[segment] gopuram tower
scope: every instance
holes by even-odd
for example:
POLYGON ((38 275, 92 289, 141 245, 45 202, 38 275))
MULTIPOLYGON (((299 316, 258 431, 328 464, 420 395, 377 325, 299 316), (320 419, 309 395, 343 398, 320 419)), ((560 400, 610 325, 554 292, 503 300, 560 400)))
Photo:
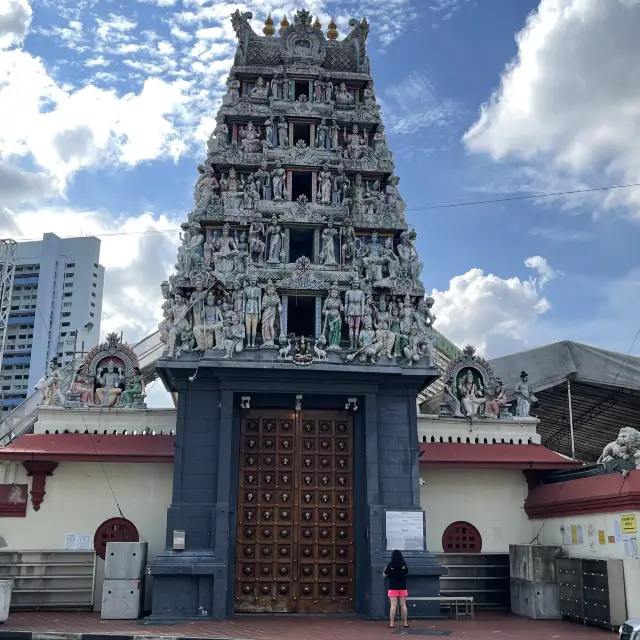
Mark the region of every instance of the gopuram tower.
MULTIPOLYGON (((250 26, 251 13, 235 12, 231 18, 238 40, 237 52, 195 191, 195 206, 184 225, 175 273, 162 286, 164 319, 159 328, 168 348, 156 366, 167 388, 178 396, 173 495, 167 518, 166 550, 152 563, 154 618, 224 618, 240 612, 353 613, 376 619, 385 617, 386 589, 382 573, 393 548, 400 548, 409 562, 411 595, 437 595, 441 568, 426 546, 423 513, 420 509, 416 396, 439 373, 432 362, 432 299, 425 296, 414 232, 409 229, 380 115, 365 46, 369 28, 366 19, 350 21, 352 31, 341 41, 333 21, 325 35, 307 10, 299 10, 290 25, 284 18, 277 37, 270 16, 260 36, 250 26)), ((411 612, 429 616, 429 605, 411 612)))

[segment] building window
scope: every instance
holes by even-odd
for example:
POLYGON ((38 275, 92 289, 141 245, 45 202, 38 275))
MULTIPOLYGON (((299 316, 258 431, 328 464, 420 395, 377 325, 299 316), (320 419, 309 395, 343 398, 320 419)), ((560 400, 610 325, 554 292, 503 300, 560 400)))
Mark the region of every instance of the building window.
POLYGON ((75 267, 75 263, 68 263, 67 265, 66 263, 66 268, 71 268, 75 267))
POLYGON ((96 278, 98 277, 98 274, 97 273, 93 273, 93 277, 96 278))
POLYGON ((444 553, 480 553, 482 549, 482 539, 480 533, 474 526, 467 522, 457 521, 448 526, 442 536, 442 545, 444 553))
POLYGON ((91 296, 95 298, 96 297, 96 293, 94 292, 93 291, 91 295, 93 295, 91 296))
POLYGON ((90 317, 94 317, 96 315, 92 312, 89 313, 90 317))
POLYGON ((94 268, 98 269, 99 267, 100 266, 96 263, 93 264, 94 268))
POLYGON ((103 522, 98 528, 94 536, 94 548, 97 555, 103 559, 105 558, 107 542, 139 542, 139 535, 137 529, 133 523, 121 517, 116 517, 103 522))
POLYGON ((73 272, 71 273, 65 273, 65 278, 72 278, 74 277, 74 273, 73 272))
POLYGON ((65 283, 64 286, 66 288, 72 288, 73 286, 73 282, 68 282, 70 283, 65 283))
POLYGON ((65 302, 64 304, 63 302, 63 307, 71 307, 72 305, 72 303, 70 302, 65 302))
POLYGON ((63 312, 62 315, 62 317, 69 317, 71 314, 71 312, 63 312))
POLYGON ((62 295, 66 298, 71 297, 72 297, 73 293, 71 292, 67 292, 62 295))
POLYGON ((95 288, 97 288, 97 284, 95 283, 96 282, 92 283, 92 286, 95 288))
POLYGON ((90 303, 91 307, 95 307, 95 303, 93 302, 90 303))
POLYGON ((70 326, 70 322, 65 322, 61 323, 62 328, 63 327, 67 327, 70 326))

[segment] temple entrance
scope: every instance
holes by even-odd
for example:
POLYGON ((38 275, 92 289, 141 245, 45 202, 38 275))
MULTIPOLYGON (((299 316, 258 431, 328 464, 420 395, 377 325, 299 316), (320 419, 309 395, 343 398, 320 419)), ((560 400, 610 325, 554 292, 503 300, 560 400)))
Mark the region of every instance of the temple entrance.
POLYGON ((235 612, 257 612, 346 613, 354 611, 354 582, 353 429, 351 413, 337 411, 281 411, 251 410, 242 420, 237 546, 235 612))

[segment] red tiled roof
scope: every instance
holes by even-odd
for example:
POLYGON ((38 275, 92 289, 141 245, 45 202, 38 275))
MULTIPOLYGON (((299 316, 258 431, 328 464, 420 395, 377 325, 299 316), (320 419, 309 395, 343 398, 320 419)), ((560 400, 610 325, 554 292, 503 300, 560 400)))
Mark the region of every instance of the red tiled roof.
POLYGON ((583 466, 581 462, 571 460, 540 445, 528 444, 524 445, 510 444, 436 443, 421 443, 420 448, 421 453, 420 464, 432 468, 521 469, 558 469, 583 466))
POLYGON ((0 449, 0 460, 14 460, 25 461, 30 460, 69 461, 138 462, 173 462, 174 454, 174 437, 167 435, 128 435, 118 434, 104 435, 82 434, 28 434, 20 437, 4 448, 0 449))

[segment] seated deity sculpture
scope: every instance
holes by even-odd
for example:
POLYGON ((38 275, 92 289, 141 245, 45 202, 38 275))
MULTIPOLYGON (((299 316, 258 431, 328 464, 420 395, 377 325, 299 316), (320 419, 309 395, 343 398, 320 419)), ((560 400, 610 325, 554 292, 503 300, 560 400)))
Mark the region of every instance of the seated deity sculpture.
POLYGON ((480 413, 486 401, 484 394, 484 389, 478 386, 470 369, 463 378, 458 382, 458 389, 461 399, 461 405, 464 413, 467 417, 471 417, 480 413))
POLYGON ((259 77, 256 82, 255 86, 251 90, 251 98, 266 99, 268 96, 268 87, 265 83, 262 77, 259 77))
POLYGON ((246 127, 241 127, 239 131, 241 142, 241 147, 245 153, 257 153, 261 151, 260 133, 258 129, 254 126, 252 122, 248 122, 246 127))
POLYGON ((238 314, 234 312, 231 316, 231 321, 229 325, 224 328, 224 337, 225 355, 222 359, 231 359, 234 354, 238 354, 242 352, 244 348, 245 330, 245 326, 240 321, 238 314))
POLYGON ((113 407, 118 402, 119 398, 123 391, 125 380, 122 369, 116 370, 114 366, 109 364, 106 371, 101 367, 97 370, 96 382, 98 386, 96 390, 96 396, 101 406, 113 407))
POLYGON ((130 387, 125 389, 121 396, 119 405, 123 407, 132 407, 143 400, 146 396, 145 384, 143 376, 139 368, 135 366, 134 371, 134 375, 132 383, 130 387))
POLYGON ((344 82, 340 83, 338 90, 335 93, 335 100, 338 105, 350 105, 354 104, 354 98, 352 94, 348 91, 344 82))

